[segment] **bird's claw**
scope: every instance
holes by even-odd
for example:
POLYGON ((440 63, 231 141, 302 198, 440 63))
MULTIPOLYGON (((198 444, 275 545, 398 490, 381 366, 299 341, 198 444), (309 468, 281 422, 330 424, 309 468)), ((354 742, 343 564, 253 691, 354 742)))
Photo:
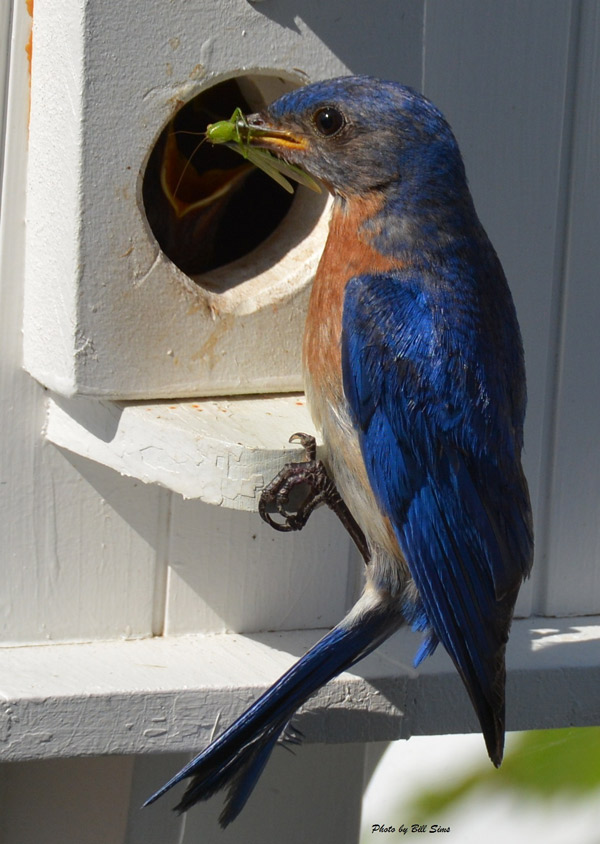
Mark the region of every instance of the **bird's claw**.
POLYGON ((289 751, 293 752, 292 746, 296 746, 301 744, 304 738, 304 734, 290 720, 285 726, 281 735, 278 740, 279 744, 289 751))
POLYGON ((315 437, 301 432, 296 432, 290 436, 289 441, 291 443, 300 443, 303 447, 305 451, 306 461, 308 462, 312 462, 316 461, 317 450, 315 437))
POLYGON ((353 539, 365 561, 369 560, 368 546, 363 533, 345 504, 332 480, 327 473, 324 463, 316 458, 317 451, 315 438, 308 434, 297 432, 290 437, 290 442, 299 442, 305 450, 306 459, 302 462, 286 464, 278 474, 262 491, 258 507, 261 518, 276 530, 283 532, 296 531, 304 527, 313 511, 323 504, 329 506, 336 514, 353 539), (297 502, 293 501, 295 489, 304 486, 309 490, 297 502), (276 512, 283 518, 282 522, 273 520, 271 514, 276 512))
POLYGON ((295 433, 290 438, 289 443, 299 442, 305 450, 306 459, 302 462, 286 464, 278 474, 263 490, 259 502, 259 515, 274 529, 284 532, 299 530, 303 528, 313 510, 326 500, 330 487, 335 488, 325 469, 324 464, 316 459, 316 439, 310 435, 302 433, 295 433), (309 488, 306 495, 297 502, 290 501, 296 488, 302 486, 309 488), (271 515, 274 511, 283 517, 283 522, 275 521, 271 515))

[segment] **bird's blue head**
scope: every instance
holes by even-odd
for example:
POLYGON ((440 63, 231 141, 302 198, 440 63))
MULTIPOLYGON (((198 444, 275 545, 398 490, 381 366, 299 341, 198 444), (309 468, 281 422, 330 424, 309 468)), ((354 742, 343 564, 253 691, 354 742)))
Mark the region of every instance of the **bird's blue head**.
POLYGON ((453 191, 465 184, 464 167, 454 135, 440 111, 420 93, 399 84, 364 76, 341 78, 315 83, 286 94, 259 113, 248 117, 248 124, 258 131, 251 136, 250 143, 269 150, 283 159, 299 166, 322 181, 333 194, 348 197, 397 185, 420 192, 428 186, 438 194, 445 184, 453 191))

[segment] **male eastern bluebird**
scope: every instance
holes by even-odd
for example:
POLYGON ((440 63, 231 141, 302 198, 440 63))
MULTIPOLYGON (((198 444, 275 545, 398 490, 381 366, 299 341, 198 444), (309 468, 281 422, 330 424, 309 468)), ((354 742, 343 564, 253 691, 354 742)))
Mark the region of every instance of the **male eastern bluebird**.
POLYGON ((147 802, 151 802, 183 778, 192 779, 177 809, 183 811, 227 786, 230 791, 220 821, 225 826, 241 812, 279 737, 298 740, 289 723, 295 711, 323 684, 373 650, 406 622, 426 634, 415 665, 442 643, 457 668, 477 713, 491 760, 497 767, 502 761, 504 738, 505 649, 518 590, 532 563, 533 541, 529 495, 520 460, 526 395, 522 345, 515 310, 500 262, 475 212, 457 142, 441 113, 424 96, 399 84, 366 77, 347 77, 313 84, 284 95, 262 112, 248 117, 248 142, 302 168, 325 184, 334 198, 329 234, 312 289, 304 338, 303 362, 309 407, 324 442, 328 470, 365 538, 367 563, 365 591, 350 612, 231 726, 147 802))

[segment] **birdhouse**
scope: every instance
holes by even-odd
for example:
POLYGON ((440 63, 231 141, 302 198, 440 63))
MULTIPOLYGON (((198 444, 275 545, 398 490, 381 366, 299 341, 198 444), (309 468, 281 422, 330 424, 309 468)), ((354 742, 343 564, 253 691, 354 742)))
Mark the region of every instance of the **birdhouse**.
POLYGON ((47 387, 64 396, 82 395, 122 400, 283 392, 301 390, 300 351, 307 297, 327 232, 327 199, 299 187, 292 196, 230 150, 202 144, 207 123, 228 118, 236 106, 249 113, 309 80, 349 72, 342 59, 308 28, 282 25, 263 5, 233 0, 223 3, 145 3, 142 22, 127 3, 110 9, 104 2, 62 1, 36 5, 34 24, 28 187, 24 360, 26 368, 47 387))
MULTIPOLYGON (((328 198, 299 186, 291 195, 235 152, 203 143, 207 124, 230 117, 235 107, 250 113, 308 80, 348 73, 344 57, 309 26, 287 25, 262 4, 236 0, 219 3, 145 3, 142 21, 126 3, 112 9, 100 0, 40 2, 34 16, 27 206, 24 337, 24 366, 52 392, 47 434, 51 441, 146 481, 156 481, 185 494, 238 507, 254 506, 258 459, 270 450, 281 451, 290 433, 309 422, 288 417, 299 405, 284 399, 267 412, 282 415, 282 434, 271 441, 241 438, 251 465, 236 489, 215 492, 222 469, 212 472, 214 453, 202 420, 219 420, 219 452, 227 462, 236 427, 226 430, 233 413, 244 432, 261 429, 267 405, 234 402, 226 406, 173 400, 301 392, 301 341, 310 286, 327 236, 328 198), (203 466, 187 461, 193 479, 186 480, 180 454, 197 454, 199 444, 203 466), (130 400, 172 400, 143 411, 130 400), (96 434, 107 429, 116 433, 108 439, 96 434)), ((377 59, 376 73, 398 73, 396 53, 386 48, 377 59)), ((408 82, 418 77, 418 50, 402 56, 402 75, 408 82)), ((384 20, 374 22, 381 44, 391 43, 384 20)), ((417 17, 407 17, 407 34, 418 29, 417 17)), ((267 472, 277 467, 267 458, 267 472)))
POLYGON ((326 233, 325 198, 302 191, 290 196, 234 153, 201 144, 207 124, 227 116, 236 106, 252 112, 281 93, 301 83, 303 76, 277 56, 271 67, 262 68, 256 38, 216 31, 212 4, 203 4, 192 13, 181 4, 170 8, 169 36, 164 29, 164 9, 160 4, 146 5, 147 24, 132 37, 131 9, 110 10, 102 3, 41 4, 36 8, 31 107, 24 363, 33 375, 59 394, 131 399, 301 390, 299 354, 306 298, 326 233), (197 40, 194 30, 216 34, 197 40))

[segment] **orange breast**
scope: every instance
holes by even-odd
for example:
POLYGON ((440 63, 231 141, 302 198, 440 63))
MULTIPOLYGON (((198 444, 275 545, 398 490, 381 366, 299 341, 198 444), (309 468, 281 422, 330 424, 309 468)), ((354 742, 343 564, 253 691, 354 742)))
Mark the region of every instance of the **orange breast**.
POLYGON ((340 346, 343 306, 346 285, 351 278, 364 274, 384 272, 399 268, 399 262, 377 252, 363 226, 365 221, 374 217, 380 209, 382 200, 381 195, 372 195, 362 198, 350 199, 343 206, 338 200, 334 205, 327 242, 316 275, 309 303, 303 346, 303 365, 314 416, 320 416, 318 406, 323 400, 337 405, 344 403, 341 376, 341 350, 340 346))

